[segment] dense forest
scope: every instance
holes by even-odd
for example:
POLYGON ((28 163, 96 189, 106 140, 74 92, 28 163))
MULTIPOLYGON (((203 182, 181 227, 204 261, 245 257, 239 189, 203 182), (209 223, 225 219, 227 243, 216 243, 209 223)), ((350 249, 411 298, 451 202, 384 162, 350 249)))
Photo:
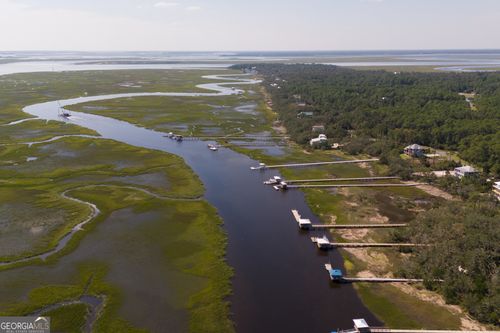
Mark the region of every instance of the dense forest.
POLYGON ((426 279, 430 288, 439 290, 445 297, 448 303, 463 305, 471 314, 482 322, 500 325, 500 285, 498 263, 500 259, 500 229, 499 225, 500 217, 498 208, 492 203, 465 203, 450 202, 436 209, 430 210, 419 215, 410 225, 409 229, 396 232, 396 241, 412 241, 433 246, 418 248, 401 267, 402 273, 412 277, 418 277, 426 279), (442 279, 445 283, 433 283, 429 281, 442 279))
MULTIPOLYGON (((361 71, 325 65, 301 65, 259 64, 236 66, 240 68, 254 67, 264 77, 266 89, 271 95, 273 107, 295 141, 305 144, 313 136, 312 125, 323 124, 328 138, 345 144, 343 149, 350 153, 364 153, 381 156, 381 162, 388 165, 390 173, 411 177, 410 161, 401 159, 400 154, 405 146, 415 143, 435 148, 457 151, 463 159, 483 168, 483 172, 498 176, 500 172, 500 73, 396 73, 384 71, 361 71)), ((491 186, 484 177, 461 179, 450 177, 425 180, 434 183, 465 201, 443 203, 438 207, 422 213, 406 228, 393 233, 394 241, 425 243, 432 246, 418 248, 400 264, 401 275, 425 278, 427 287, 441 292, 449 303, 461 305, 482 322, 500 325, 500 285, 498 264, 500 259, 500 213, 498 201, 481 194, 490 191, 491 186), (438 279, 445 281, 441 283, 432 282, 438 279)), ((459 164, 455 161, 443 161, 434 166, 440 169, 451 169, 459 164)))
POLYGON ((500 73, 422 73, 375 71, 363 71, 327 65, 311 65, 258 64, 234 66, 238 68, 254 67, 265 79, 266 88, 271 95, 275 108, 294 140, 304 144, 312 137, 311 126, 324 123, 327 136, 340 142, 346 142, 350 152, 364 152, 374 155, 388 154, 389 150, 400 152, 407 145, 414 143, 439 149, 458 151, 460 157, 482 168, 487 173, 500 175, 500 73), (458 93, 473 93, 474 110, 463 96, 458 93), (304 111, 313 112, 303 118, 304 111))

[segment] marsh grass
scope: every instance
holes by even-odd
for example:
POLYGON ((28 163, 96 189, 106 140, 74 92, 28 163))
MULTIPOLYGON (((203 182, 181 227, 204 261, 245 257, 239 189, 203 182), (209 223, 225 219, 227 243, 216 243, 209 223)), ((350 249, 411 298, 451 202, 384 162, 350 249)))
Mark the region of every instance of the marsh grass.
MULTIPOLYGON (((133 147, 113 141, 71 137, 52 142, 28 146, 20 143, 48 139, 58 135, 96 133, 74 126, 56 122, 47 123, 35 120, 1 128, 0 142, 8 145, 0 146, 0 205, 7 206, 13 234, 17 235, 41 224, 46 228, 46 233, 17 251, 2 254, 1 260, 11 260, 43 252, 53 247, 62 236, 89 214, 89 207, 62 198, 61 194, 66 191, 69 196, 94 203, 100 208, 101 214, 74 236, 63 250, 51 256, 44 262, 38 259, 2 267, 0 277, 3 286, 10 286, 1 290, 0 313, 8 315, 20 315, 30 313, 51 304, 79 298, 83 292, 105 298, 105 306, 95 326, 97 332, 142 332, 140 323, 123 318, 123 310, 134 291, 122 284, 121 279, 112 274, 117 268, 114 260, 123 250, 110 243, 106 256, 86 257, 87 246, 101 233, 102 226, 116 222, 115 214, 126 212, 124 223, 133 225, 136 230, 120 229, 117 246, 128 245, 170 274, 163 278, 175 279, 171 291, 157 295, 173 305, 173 313, 186 312, 186 326, 192 332, 233 332, 233 325, 229 318, 229 306, 226 299, 230 292, 230 279, 232 271, 224 260, 226 237, 221 228, 221 221, 213 207, 203 200, 187 201, 182 199, 197 199, 203 195, 204 189, 198 178, 184 163, 181 158, 165 153, 133 147), (161 198, 155 197, 133 188, 150 190, 161 198), (55 224, 54 216, 56 212, 60 217, 55 224), (27 163, 28 156, 37 158, 27 163), (15 207, 21 201, 25 206, 15 207)), ((0 77, 0 123, 27 118, 21 111, 22 105, 51 100, 95 94, 143 91, 201 91, 194 85, 211 81, 199 78, 214 71, 115 71, 107 72, 21 74, 0 77), (126 87, 118 84, 125 81, 139 83, 141 88, 126 87)), ((64 331, 79 331, 84 310, 81 306, 65 306, 51 312, 57 329, 64 331)), ((214 102, 237 106, 240 101, 221 99, 214 102)), ((235 124, 248 118, 244 113, 234 120, 235 124)), ((232 111, 227 111, 220 120, 227 121, 232 111)), ((199 101, 187 102, 194 108, 199 101)), ((171 309, 167 308, 162 310, 166 316, 171 309)), ((234 130, 231 124, 226 130, 234 130)))

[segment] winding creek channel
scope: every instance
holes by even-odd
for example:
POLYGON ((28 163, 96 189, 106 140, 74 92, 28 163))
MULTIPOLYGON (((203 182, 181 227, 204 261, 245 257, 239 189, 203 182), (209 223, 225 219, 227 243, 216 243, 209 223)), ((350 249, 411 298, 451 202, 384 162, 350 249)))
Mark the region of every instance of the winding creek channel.
MULTIPOLYGON (((351 285, 331 284, 323 264, 330 262, 338 267, 342 267, 342 257, 338 252, 326 253, 318 251, 310 240, 310 234, 299 231, 291 213, 291 209, 298 209, 301 214, 315 223, 320 223, 306 204, 303 193, 299 191, 276 192, 270 187, 262 185, 262 181, 276 175, 276 171, 250 171, 250 167, 259 163, 242 154, 223 148, 216 152, 208 150, 206 141, 190 141, 178 142, 165 138, 163 133, 133 125, 123 121, 101 116, 72 111, 69 122, 98 132, 102 138, 111 139, 139 147, 163 151, 181 156, 200 178, 206 189, 205 197, 218 211, 224 221, 224 228, 228 234, 227 260, 234 269, 233 294, 230 298, 233 317, 238 332, 328 332, 333 329, 351 327, 353 318, 365 318, 372 325, 381 324, 362 303, 351 285)), ((258 81, 236 77, 211 75, 204 78, 225 80, 224 83, 203 84, 198 87, 213 91, 205 93, 133 93, 83 97, 58 101, 63 107, 84 102, 143 96, 216 96, 238 94, 240 90, 230 88, 236 85, 256 84, 258 81)), ((26 106, 24 112, 41 119, 63 121, 57 114, 58 100, 26 106)))

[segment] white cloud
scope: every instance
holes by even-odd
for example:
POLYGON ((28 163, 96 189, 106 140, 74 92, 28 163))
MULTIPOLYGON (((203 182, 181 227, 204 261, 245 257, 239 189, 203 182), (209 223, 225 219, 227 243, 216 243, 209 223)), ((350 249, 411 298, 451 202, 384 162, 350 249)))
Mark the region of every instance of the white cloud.
POLYGON ((203 9, 199 6, 189 6, 185 8, 187 9, 185 10, 192 11, 197 11, 203 9))
POLYGON ((154 4, 153 6, 157 8, 164 8, 175 7, 179 5, 179 3, 173 2, 165 2, 161 1, 154 4))

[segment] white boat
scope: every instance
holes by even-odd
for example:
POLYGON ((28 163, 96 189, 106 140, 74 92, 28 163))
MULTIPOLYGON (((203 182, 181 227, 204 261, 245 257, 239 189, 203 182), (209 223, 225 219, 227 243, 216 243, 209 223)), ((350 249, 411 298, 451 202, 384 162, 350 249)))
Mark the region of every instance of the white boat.
POLYGON ((217 145, 209 144, 207 146, 210 150, 215 151, 219 150, 218 149, 218 146, 217 145))
POLYGON ((284 191, 288 189, 288 184, 286 182, 282 181, 277 184, 273 186, 274 189, 278 191, 280 190, 284 191))
POLYGON ((275 176, 273 177, 268 180, 263 182, 263 183, 267 185, 271 185, 280 184, 282 181, 281 177, 277 176, 275 176))
POLYGON ((265 163, 259 163, 259 166, 257 167, 250 167, 251 170, 263 170, 267 168, 267 167, 265 163))

